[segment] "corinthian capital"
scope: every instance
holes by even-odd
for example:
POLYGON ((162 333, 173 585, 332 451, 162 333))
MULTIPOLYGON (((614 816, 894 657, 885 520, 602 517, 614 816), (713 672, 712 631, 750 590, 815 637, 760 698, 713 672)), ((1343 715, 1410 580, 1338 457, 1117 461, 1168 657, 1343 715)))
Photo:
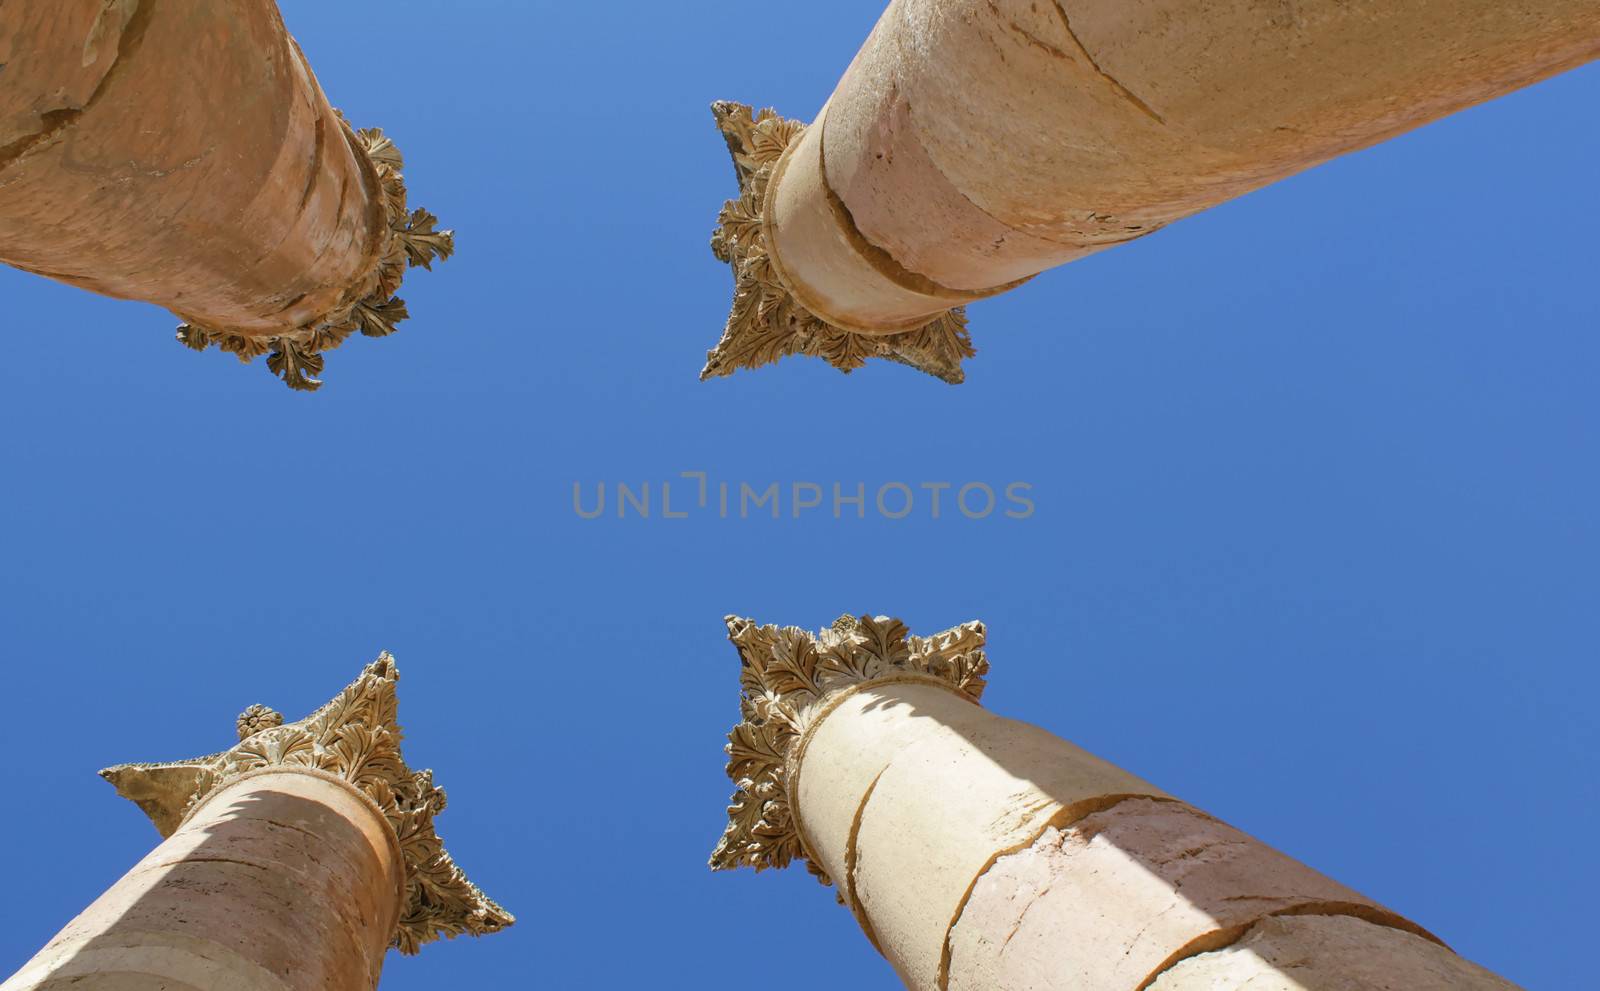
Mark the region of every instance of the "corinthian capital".
POLYGON ((901 621, 887 617, 842 617, 827 629, 814 634, 796 627, 761 626, 749 619, 726 617, 729 638, 738 651, 741 664, 741 721, 729 732, 727 773, 737 786, 728 810, 729 822, 711 857, 710 866, 719 871, 747 865, 758 870, 786 867, 797 857, 807 860, 808 869, 826 884, 832 881, 804 848, 794 817, 790 787, 808 729, 829 711, 831 703, 859 687, 895 681, 926 681, 943 685, 977 704, 984 689, 988 663, 984 652, 985 628, 981 622, 970 622, 929 638, 912 636, 901 621))
POLYGON ((959 305, 931 319, 898 332, 870 332, 833 323, 805 305, 786 276, 772 246, 770 191, 782 170, 786 153, 806 131, 806 126, 767 109, 756 113, 747 105, 724 101, 714 104, 713 111, 733 160, 741 196, 724 204, 712 242, 713 253, 733 269, 735 284, 732 308, 719 344, 709 352, 701 379, 726 376, 741 368, 756 368, 796 354, 820 357, 846 374, 864 365, 868 358, 883 358, 914 367, 952 384, 963 382, 962 360, 975 354, 967 333, 965 311, 959 305))
POLYGON ((256 704, 237 717, 238 745, 202 758, 162 763, 118 765, 99 772, 125 797, 137 803, 166 838, 211 795, 241 775, 273 769, 309 769, 338 777, 372 800, 394 831, 404 860, 407 899, 392 945, 404 953, 414 953, 425 943, 462 934, 483 935, 511 926, 515 919, 470 882, 443 847, 434 827, 434 817, 446 807, 445 791, 434 784, 431 771, 409 769, 401 753, 402 731, 397 718, 397 665, 385 652, 333 700, 304 719, 286 725, 280 713, 256 704))

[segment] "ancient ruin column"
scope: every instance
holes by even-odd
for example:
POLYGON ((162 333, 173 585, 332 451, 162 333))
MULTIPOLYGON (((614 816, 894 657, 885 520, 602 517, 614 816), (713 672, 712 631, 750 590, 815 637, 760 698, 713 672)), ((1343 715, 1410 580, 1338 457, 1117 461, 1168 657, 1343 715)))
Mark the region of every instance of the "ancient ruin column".
MULTIPOLYGON (((407 313, 396 293, 408 264, 425 266, 453 251, 452 237, 427 210, 408 210, 399 154, 379 130, 354 131, 332 107, 270 0, 4 0, 0 16, 0 261, 106 295, 157 303, 183 318, 178 340, 197 351, 214 344, 246 361, 270 352, 267 366, 293 389, 316 389, 325 352, 355 333, 386 336, 407 313)), ((351 58, 373 58, 354 42, 351 58)))
MULTIPOLYGON (((893 0, 810 127, 729 102, 713 108, 734 158, 742 196, 725 207, 713 248, 735 270, 735 300, 723 339, 710 356, 703 376, 723 375, 795 353, 817 354, 847 372, 872 356, 888 357, 959 382, 961 359, 971 354, 962 305, 1006 290, 1046 269, 1146 235, 1171 222, 1294 173, 1600 56, 1600 0, 1424 0, 1393 4, 1374 0, 893 0)), ((764 58, 787 56, 780 39, 762 38, 764 58)))
POLYGON ((801 857, 856 917, 864 933, 913 991, 1388 991, 1507 991, 1513 985, 1455 955, 1419 926, 1130 774, 1041 729, 991 714, 978 706, 988 668, 982 624, 971 623, 931 638, 912 637, 897 619, 843 618, 819 635, 728 617, 729 634, 741 657, 742 721, 730 732, 728 773, 737 785, 724 835, 710 860, 714 869, 782 867, 801 857))
POLYGON ((446 801, 428 771, 412 772, 401 757, 393 659, 384 654, 328 705, 295 724, 284 725, 282 715, 254 705, 238 718, 238 746, 213 756, 165 764, 129 764, 101 773, 148 814, 165 839, 156 849, 72 922, 0 989, 11 991, 66 989, 121 991, 373 991, 388 947, 414 954, 420 945, 442 937, 499 931, 515 920, 471 884, 443 850, 432 821, 446 801))

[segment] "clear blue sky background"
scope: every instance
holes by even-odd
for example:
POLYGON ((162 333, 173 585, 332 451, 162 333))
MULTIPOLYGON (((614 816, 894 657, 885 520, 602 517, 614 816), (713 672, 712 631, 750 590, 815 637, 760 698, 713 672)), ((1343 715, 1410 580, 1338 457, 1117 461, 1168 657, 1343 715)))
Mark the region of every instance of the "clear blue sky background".
POLYGON ((1584 69, 1299 177, 971 308, 979 354, 960 389, 884 364, 847 377, 804 359, 705 385, 695 374, 723 324, 731 280, 706 241, 734 179, 706 105, 730 97, 810 117, 871 27, 878 3, 289 3, 284 11, 333 100, 357 123, 385 126, 406 151, 413 196, 459 230, 459 256, 405 286, 414 319, 388 341, 356 340, 332 356, 323 392, 292 395, 257 366, 180 348, 167 313, 0 270, 9 351, 1 364, 0 611, 11 896, 0 907, 0 972, 9 973, 156 842, 153 829, 93 773, 110 762, 177 758, 229 744, 236 711, 259 700, 298 716, 328 698, 382 647, 398 655, 409 753, 451 792, 441 831, 462 864, 522 919, 509 934, 390 959, 383 988, 717 986, 747 973, 771 989, 896 987, 848 914, 802 873, 710 875, 703 862, 723 822, 722 736, 736 715, 736 659, 720 628, 724 612, 817 627, 845 611, 894 612, 924 633, 976 617, 991 625, 992 709, 1045 725, 1427 924, 1467 955, 1534 989, 1575 987, 1590 973, 1600 807, 1596 770, 1600 309, 1595 287, 1600 71, 1584 69), (577 519, 572 483, 659 482, 696 469, 735 482, 1030 482, 1034 517, 876 519, 577 519))

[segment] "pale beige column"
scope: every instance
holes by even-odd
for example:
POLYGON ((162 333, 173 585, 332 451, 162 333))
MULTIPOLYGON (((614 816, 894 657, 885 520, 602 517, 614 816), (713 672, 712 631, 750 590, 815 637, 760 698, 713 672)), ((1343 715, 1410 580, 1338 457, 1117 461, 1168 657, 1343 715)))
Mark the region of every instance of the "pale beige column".
POLYGON ((1416 924, 1140 779, 1039 728, 991 714, 977 705, 987 670, 982 624, 969 624, 932 638, 911 637, 901 623, 887 618, 846 619, 815 635, 729 617, 729 632, 742 660, 743 720, 730 735, 728 772, 737 785, 727 829, 711 860, 714 869, 783 867, 798 857, 837 891, 870 940, 914 991, 1199 991, 1205 989, 1348 991, 1507 989, 1512 985, 1460 958, 1416 924))
MULTIPOLYGON (((408 210, 399 154, 379 130, 355 132, 331 106, 271 0, 7 0, 0 5, 0 261, 106 295, 157 303, 182 317, 179 340, 197 350, 213 343, 245 360, 269 353, 269 368, 294 389, 315 389, 324 353, 355 332, 383 337, 407 314, 396 295, 407 264, 426 265, 452 251, 452 238, 426 210, 408 210)), ((359 58, 382 66, 383 54, 360 50, 359 58)))
POLYGON ((394 662, 385 654, 327 706, 295 724, 258 705, 240 716, 238 746, 210 757, 168 764, 121 765, 101 773, 127 797, 138 803, 165 837, 158 847, 49 942, 0 991, 99 989, 122 991, 373 991, 388 947, 408 953, 437 938, 498 931, 515 920, 468 881, 443 849, 432 824, 445 799, 427 771, 411 772, 399 752, 394 662))
POLYGON ((1413 3, 1217 0, 894 0, 809 128, 732 103, 715 107, 745 194, 724 211, 716 249, 736 269, 736 299, 725 336, 706 367, 707 376, 762 364, 788 353, 817 354, 848 371, 869 356, 891 357, 958 381, 960 359, 970 352, 959 306, 1012 288, 1043 270, 1134 239, 1255 188, 1600 56, 1600 0, 1428 0, 1413 3))

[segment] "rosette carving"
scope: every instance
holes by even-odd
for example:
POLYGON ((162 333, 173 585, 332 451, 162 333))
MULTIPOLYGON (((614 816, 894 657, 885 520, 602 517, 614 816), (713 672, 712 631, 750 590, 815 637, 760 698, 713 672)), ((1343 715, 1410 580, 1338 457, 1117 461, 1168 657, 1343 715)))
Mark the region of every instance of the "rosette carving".
POLYGON ((242 741, 260 732, 283 725, 284 718, 280 712, 259 704, 253 704, 243 711, 236 720, 236 728, 240 740, 242 741))
POLYGON ((741 660, 741 721, 729 732, 727 773, 737 786, 728 809, 728 824, 709 861, 713 870, 783 868, 797 858, 808 859, 808 869, 827 885, 832 880, 806 857, 794 819, 789 783, 794 777, 793 750, 813 721, 820 716, 827 696, 853 686, 895 676, 918 675, 941 681, 977 703, 981 698, 989 665, 984 652, 985 627, 974 621, 928 638, 912 636, 902 621, 885 617, 844 617, 815 635, 796 627, 761 626, 748 619, 728 616, 725 624, 741 660))
POLYGON ((422 944, 463 934, 484 935, 512 925, 514 918, 471 883, 445 850, 434 828, 434 817, 446 807, 445 791, 434 784, 431 770, 411 771, 402 756, 395 687, 399 674, 393 658, 385 652, 331 702, 300 721, 285 724, 281 715, 261 705, 250 706, 237 720, 240 742, 232 749, 205 757, 162 764, 125 764, 100 773, 148 814, 164 837, 172 834, 198 804, 241 774, 276 767, 311 768, 338 776, 373 800, 396 833, 404 859, 407 899, 392 945, 407 954, 415 954, 422 944))

